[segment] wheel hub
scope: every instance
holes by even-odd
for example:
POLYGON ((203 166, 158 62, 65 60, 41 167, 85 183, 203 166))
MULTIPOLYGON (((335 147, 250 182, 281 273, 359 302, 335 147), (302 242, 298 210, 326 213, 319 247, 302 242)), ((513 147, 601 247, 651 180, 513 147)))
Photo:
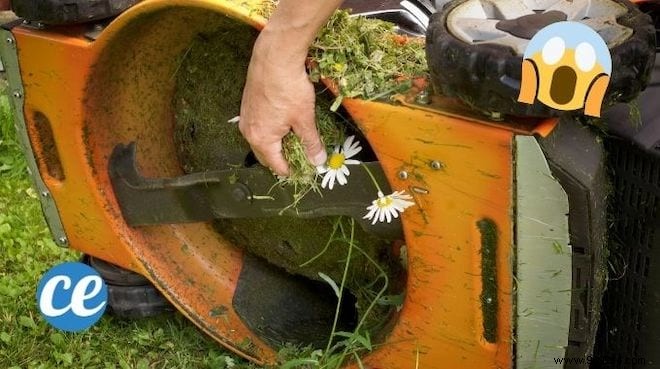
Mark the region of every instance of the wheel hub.
POLYGON ((611 0, 504 0, 500 1, 488 0, 469 0, 453 9, 447 18, 447 27, 454 36, 464 42, 475 45, 484 44, 495 44, 511 47, 517 54, 522 55, 529 41, 537 31, 550 24, 564 20, 582 23, 592 28, 603 38, 610 49, 622 43, 632 35, 633 30, 617 23, 617 18, 627 12, 625 7, 611 0))
POLYGON ((501 20, 495 25, 498 30, 504 31, 514 36, 529 40, 541 29, 549 25, 558 22, 567 20, 567 15, 560 11, 548 11, 548 12, 526 15, 510 20, 501 20))

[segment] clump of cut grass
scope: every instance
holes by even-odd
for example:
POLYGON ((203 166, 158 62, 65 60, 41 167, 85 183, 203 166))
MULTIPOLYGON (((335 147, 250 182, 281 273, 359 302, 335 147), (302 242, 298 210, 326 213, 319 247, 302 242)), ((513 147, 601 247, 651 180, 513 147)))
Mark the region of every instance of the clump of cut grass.
MULTIPOLYGON (((336 281, 342 280, 346 258, 346 245, 350 243, 355 248, 345 280, 345 288, 357 297, 357 313, 362 321, 361 332, 378 339, 394 309, 390 299, 383 299, 382 288, 388 294, 401 293, 399 286, 387 288, 387 280, 398 281, 402 274, 398 260, 391 255, 390 241, 381 239, 358 227, 349 226, 336 217, 305 219, 289 216, 265 218, 219 219, 214 222, 214 228, 228 240, 252 254, 260 257, 292 274, 319 281, 319 272, 336 281)), ((174 98, 176 110, 175 138, 184 170, 189 173, 247 167, 255 164, 249 154, 251 149, 243 139, 235 123, 227 123, 240 112, 240 99, 256 32, 235 26, 228 18, 216 31, 198 35, 181 57, 181 63, 175 77, 177 86, 174 98)), ((333 33, 353 32, 352 35, 337 36, 352 39, 365 39, 367 44, 374 43, 385 54, 387 48, 404 47, 408 56, 414 48, 419 48, 419 56, 423 57, 423 46, 419 41, 415 47, 406 38, 399 46, 393 26, 383 22, 349 17, 343 12, 333 17, 317 42, 329 42, 333 33), (387 38, 392 43, 383 43, 379 38, 387 38), (367 30, 373 34, 359 35, 367 30)), ((387 95, 387 90, 396 85, 396 92, 406 84, 404 80, 420 74, 403 64, 401 71, 395 73, 393 63, 398 59, 406 63, 397 50, 394 57, 383 55, 380 62, 366 68, 364 62, 343 69, 343 78, 354 81, 365 79, 373 88, 360 87, 364 93, 355 94, 343 89, 343 96, 370 98, 387 95), (389 75, 399 80, 388 81, 389 75), (376 70, 384 66, 386 70, 376 70)), ((291 132, 283 141, 284 155, 291 168, 289 177, 279 180, 282 185, 293 186, 297 201, 320 186, 317 170, 307 159, 303 142, 291 132)), ((326 150, 330 152, 354 131, 345 118, 331 110, 332 98, 320 92, 316 99, 316 124, 326 150)), ((370 56, 356 56, 345 50, 328 47, 324 57, 316 45, 311 52, 313 60, 344 58, 348 64, 370 56)), ((320 64, 312 68, 315 75, 335 79, 344 86, 351 86, 336 75, 321 73, 320 64)), ((363 47, 355 52, 373 52, 373 48, 363 47)), ((340 352, 338 356, 347 356, 340 352)))
MULTIPOLYGON (((344 140, 343 123, 329 112, 337 110, 343 98, 354 98, 377 99, 409 89, 413 78, 428 75, 423 40, 409 38, 396 34, 394 24, 378 20, 361 17, 351 17, 347 11, 337 11, 320 33, 310 50, 312 65, 310 72, 313 80, 318 81, 320 77, 327 78, 337 83, 339 95, 332 106, 317 106, 317 127, 328 152, 344 140)), ((312 190, 318 190, 316 169, 307 160, 303 145, 298 137, 291 133, 284 140, 284 155, 291 168, 291 176, 281 182, 295 187, 299 198, 312 190)))
POLYGON ((397 34, 393 23, 361 17, 352 17, 347 11, 338 11, 331 18, 311 47, 310 52, 313 66, 311 72, 313 78, 327 78, 333 80, 338 88, 339 95, 332 108, 337 108, 343 98, 379 99, 411 88, 413 78, 428 76, 424 43, 422 39, 410 38, 397 34))
MULTIPOLYGON (((269 18, 272 14, 277 6, 279 0, 256 0, 260 2, 257 6, 251 7, 252 11, 253 12, 265 18, 269 18)), ((244 5, 249 6, 249 3, 244 5)))
MULTIPOLYGON (((311 164, 307 157, 304 144, 298 136, 292 132, 283 138, 283 154, 289 165, 290 169, 290 175, 280 180, 282 184, 293 186, 296 194, 296 201, 311 191, 320 191, 317 170, 315 166, 311 164)), ((334 147, 343 143, 345 134, 344 125, 339 116, 329 110, 329 104, 321 100, 316 107, 316 126, 327 152, 331 152, 334 147)))

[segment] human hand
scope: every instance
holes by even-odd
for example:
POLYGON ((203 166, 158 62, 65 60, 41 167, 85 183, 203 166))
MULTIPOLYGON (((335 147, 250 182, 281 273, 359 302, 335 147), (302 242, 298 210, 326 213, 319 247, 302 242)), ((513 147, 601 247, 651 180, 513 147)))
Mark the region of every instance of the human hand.
POLYGON ((275 174, 285 176, 289 174, 289 167, 282 153, 282 138, 292 130, 301 140, 306 149, 308 160, 315 166, 323 165, 327 159, 327 155, 318 135, 315 122, 315 93, 313 84, 310 82, 304 65, 306 54, 300 55, 293 50, 287 50, 285 43, 266 33, 262 33, 256 43, 248 71, 241 108, 239 129, 251 146, 256 157, 264 165, 272 169, 275 174))

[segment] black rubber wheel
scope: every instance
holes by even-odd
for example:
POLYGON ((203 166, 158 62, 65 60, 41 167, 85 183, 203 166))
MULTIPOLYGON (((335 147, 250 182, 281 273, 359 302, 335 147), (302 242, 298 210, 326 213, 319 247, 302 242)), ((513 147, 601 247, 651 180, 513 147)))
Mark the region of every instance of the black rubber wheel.
POLYGON ((97 270, 107 283, 117 286, 142 286, 151 285, 148 279, 141 275, 94 257, 88 256, 87 259, 87 263, 96 270, 97 270))
POLYGON ((137 3, 140 0, 12 0, 12 9, 16 15, 27 20, 54 25, 61 25, 83 23, 107 18, 115 16, 137 3))
POLYGON ((117 286, 108 284, 108 301, 107 312, 112 315, 120 318, 135 319, 150 317, 174 311, 173 307, 160 293, 156 288, 151 285, 143 286, 117 286))
POLYGON ((148 317, 174 311, 174 309, 171 305, 153 285, 143 276, 97 258, 89 256, 84 256, 83 261, 98 271, 108 287, 108 299, 107 312, 112 315, 122 318, 135 319, 148 317))
MULTIPOLYGON (((442 10, 431 17, 426 39, 427 45, 426 51, 432 83, 437 93, 459 98, 472 107, 489 114, 494 112, 518 116, 544 117, 557 116, 565 112, 552 109, 537 101, 532 105, 517 102, 520 88, 522 55, 510 47, 496 44, 469 44, 452 35, 447 25, 447 18, 451 11, 469 0, 453 0, 445 5, 442 10)), ((613 70, 609 86, 602 107, 610 106, 617 102, 628 102, 635 98, 647 85, 655 58, 655 30, 650 18, 626 0, 611 0, 626 7, 628 11, 617 19, 618 24, 631 28, 634 32, 627 40, 611 49, 613 70)))

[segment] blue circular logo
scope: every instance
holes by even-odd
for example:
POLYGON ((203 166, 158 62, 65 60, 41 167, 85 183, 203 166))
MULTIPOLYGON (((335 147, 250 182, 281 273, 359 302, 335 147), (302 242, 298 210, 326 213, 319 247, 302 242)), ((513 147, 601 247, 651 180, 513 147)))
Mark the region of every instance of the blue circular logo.
POLYGON ((36 298, 39 309, 46 320, 53 326, 61 330, 69 332, 79 332, 92 326, 100 319, 106 308, 108 295, 107 286, 96 270, 85 264, 77 262, 67 262, 51 268, 41 279, 38 286, 36 298))

